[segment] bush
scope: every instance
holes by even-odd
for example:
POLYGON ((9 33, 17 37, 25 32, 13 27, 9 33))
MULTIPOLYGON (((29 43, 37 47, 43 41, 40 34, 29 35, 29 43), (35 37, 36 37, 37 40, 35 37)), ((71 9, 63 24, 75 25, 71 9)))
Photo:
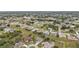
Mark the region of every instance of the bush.
POLYGON ((1 41, 0 39, 0 46, 4 46, 2 45, 6 44, 6 42, 3 38, 1 41))
POLYGON ((54 46, 54 48, 58 48, 58 46, 54 46))

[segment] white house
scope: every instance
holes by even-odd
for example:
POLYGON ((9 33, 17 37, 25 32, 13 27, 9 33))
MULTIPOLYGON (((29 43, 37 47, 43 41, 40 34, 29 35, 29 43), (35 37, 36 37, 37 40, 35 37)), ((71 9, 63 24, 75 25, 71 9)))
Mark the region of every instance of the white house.
POLYGON ((14 32, 15 30, 11 28, 4 28, 4 32, 14 32))
POLYGON ((46 35, 44 36, 47 36, 51 33, 48 31, 47 31, 42 32, 46 35))

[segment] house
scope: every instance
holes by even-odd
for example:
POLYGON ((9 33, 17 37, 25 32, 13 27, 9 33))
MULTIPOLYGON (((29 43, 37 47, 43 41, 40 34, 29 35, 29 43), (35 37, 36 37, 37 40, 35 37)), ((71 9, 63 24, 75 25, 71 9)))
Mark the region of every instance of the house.
POLYGON ((78 36, 77 38, 73 35, 68 34, 66 37, 68 40, 78 40, 79 38, 78 36))
POLYGON ((42 43, 44 46, 44 48, 51 48, 55 46, 55 42, 50 42, 52 43, 48 42, 44 42, 42 43))
POLYGON ((20 27, 30 31, 34 29, 34 27, 32 26, 27 25, 23 24, 20 24, 20 27))
POLYGON ((4 28, 4 32, 14 32, 15 30, 11 28, 7 27, 8 28, 4 28))
POLYGON ((2 24, 1 26, 0 24, 0 29, 3 29, 7 27, 7 26, 2 24))
POLYGON ((37 37, 35 42, 37 43, 35 44, 36 46, 40 44, 43 40, 42 38, 38 37, 37 37))
POLYGON ((51 33, 49 31, 45 31, 42 33, 46 36, 47 36, 51 33))
POLYGON ((79 33, 77 32, 76 31, 76 36, 79 41, 79 33))
POLYGON ((52 28, 48 28, 48 31, 51 32, 52 32, 52 28))
POLYGON ((57 32, 52 32, 49 34, 56 36, 57 34, 57 32))
POLYGON ((23 38, 23 40, 24 42, 28 42, 32 41, 32 35, 31 34, 29 35, 28 36, 23 38))
POLYGON ((28 46, 26 45, 22 42, 18 42, 16 43, 15 44, 14 48, 23 48, 21 47, 25 48, 28 46))
POLYGON ((33 32, 40 30, 37 28, 32 29, 34 30, 30 30, 33 32))
POLYGON ((24 16, 23 18, 29 20, 31 20, 31 17, 24 16))

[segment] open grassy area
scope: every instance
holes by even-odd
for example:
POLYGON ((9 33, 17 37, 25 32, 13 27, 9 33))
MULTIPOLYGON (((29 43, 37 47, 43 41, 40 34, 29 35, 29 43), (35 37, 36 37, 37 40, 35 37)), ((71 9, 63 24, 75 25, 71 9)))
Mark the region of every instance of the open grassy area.
POLYGON ((77 48, 78 46, 79 41, 77 40, 78 41, 74 40, 67 40, 67 39, 63 37, 61 38, 54 36, 50 36, 51 41, 54 41, 56 46, 60 47, 60 48, 64 47, 62 48, 77 48))

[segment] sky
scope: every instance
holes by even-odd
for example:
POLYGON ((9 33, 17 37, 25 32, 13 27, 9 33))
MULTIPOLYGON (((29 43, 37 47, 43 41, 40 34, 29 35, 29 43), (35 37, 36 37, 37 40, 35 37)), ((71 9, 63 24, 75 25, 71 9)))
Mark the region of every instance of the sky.
POLYGON ((79 4, 78 0, 0 0, 0 11, 78 11, 79 10, 78 6, 79 7, 79 5, 77 4, 79 4))

